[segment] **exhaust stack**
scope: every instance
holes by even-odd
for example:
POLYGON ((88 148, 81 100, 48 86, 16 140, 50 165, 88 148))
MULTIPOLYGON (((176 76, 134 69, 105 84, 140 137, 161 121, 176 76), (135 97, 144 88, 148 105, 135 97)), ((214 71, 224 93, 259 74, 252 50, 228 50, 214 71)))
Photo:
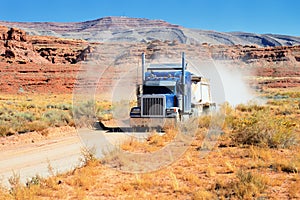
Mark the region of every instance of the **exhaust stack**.
POLYGON ((145 70, 146 72, 145 65, 145 53, 142 53, 142 84, 144 84, 145 78, 145 70))
POLYGON ((182 112, 184 115, 185 111, 185 98, 186 94, 185 79, 185 54, 186 53, 182 52, 182 94, 183 92, 182 97, 182 112))

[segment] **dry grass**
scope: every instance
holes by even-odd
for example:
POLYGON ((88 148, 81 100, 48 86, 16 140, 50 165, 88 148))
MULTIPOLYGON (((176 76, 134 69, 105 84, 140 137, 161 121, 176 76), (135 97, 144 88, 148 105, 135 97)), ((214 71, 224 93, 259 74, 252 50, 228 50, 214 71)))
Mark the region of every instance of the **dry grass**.
POLYGON ((89 159, 91 155, 88 156, 86 165, 71 172, 59 175, 43 180, 39 180, 38 184, 33 184, 29 187, 20 186, 16 194, 2 192, 6 199, 17 199, 14 197, 27 197, 31 199, 37 198, 66 199, 129 199, 133 198, 138 199, 142 198, 147 199, 211 199, 221 198, 244 199, 265 196, 272 196, 272 188, 277 187, 281 189, 283 197, 296 197, 300 194, 296 186, 299 182, 298 173, 279 170, 270 167, 271 163, 283 161, 283 156, 292 158, 299 149, 284 151, 273 149, 269 149, 264 155, 259 154, 264 150, 258 147, 244 148, 230 147, 222 148, 212 152, 204 159, 199 159, 199 153, 194 146, 189 149, 184 156, 177 161, 171 166, 155 172, 143 174, 131 174, 121 172, 104 166, 98 161, 89 159), (283 184, 289 181, 291 184, 285 185, 283 184), (289 175, 294 174, 292 178, 289 175), (261 162, 265 164, 258 164, 261 162))
POLYGON ((300 186, 299 188, 300 182, 300 178, 298 174, 295 174, 294 178, 292 178, 292 182, 289 187, 288 189, 289 197, 289 198, 293 199, 293 198, 295 199, 300 198, 300 186))
POLYGON ((85 120, 82 119, 86 117, 86 120, 93 119, 92 123, 94 123, 94 117, 110 119, 110 111, 113 109, 111 104, 107 101, 86 102, 80 105, 76 105, 73 109, 72 94, 48 94, 50 95, 43 94, 35 95, 21 94, 17 95, 1 94, 0 101, 0 136, 5 136, 36 131, 44 134, 43 131, 49 127, 75 126, 74 115, 76 116, 77 122, 76 126, 84 125, 85 120))
POLYGON ((225 199, 251 199, 261 197, 263 197, 262 194, 265 190, 267 185, 267 180, 261 175, 257 173, 248 172, 241 170, 239 170, 236 174, 234 179, 230 181, 225 182, 224 180, 218 180, 215 185, 214 188, 217 194, 218 198, 225 199))
POLYGON ((136 137, 131 137, 128 141, 124 142, 121 146, 122 149, 126 151, 143 153, 156 151, 162 148, 170 142, 173 141, 176 136, 178 132, 178 129, 171 127, 167 127, 164 134, 162 136, 156 132, 156 130, 151 131, 149 136, 147 137, 145 141, 140 141, 135 138, 136 137))
POLYGON ((0 135, 4 136, 35 131, 41 132, 46 129, 50 126, 55 127, 68 125, 73 126, 74 124, 72 118, 72 100, 71 95, 20 95, 14 95, 2 94, 0 100, 0 135))
MULTIPOLYGON (((171 165, 159 170, 149 173, 126 173, 110 168, 103 164, 105 160, 94 160, 93 151, 83 151, 83 160, 84 166, 64 174, 54 174, 50 178, 42 179, 37 176, 28 181, 28 186, 18 185, 18 176, 12 177, 12 187, 10 191, 4 189, 0 190, 0 199, 260 199, 295 199, 300 198, 299 184, 300 154, 299 138, 300 134, 300 126, 299 122, 300 112, 294 99, 281 101, 270 99, 266 106, 258 106, 253 104, 241 105, 235 108, 228 106, 224 108, 227 115, 223 128, 224 132, 211 152, 202 159, 201 155, 201 146, 211 120, 210 116, 205 116, 199 119, 199 129, 194 140, 186 152, 171 165), (259 136, 260 132, 279 134, 277 145, 270 145, 263 137, 256 140, 248 138, 249 132, 256 130, 253 124, 258 125, 259 131, 254 132, 259 136), (286 145, 291 138, 281 136, 293 136, 293 142, 286 145), (237 133, 243 140, 237 140, 237 133), (256 119, 257 124, 253 123, 256 119)), ((147 140, 140 142, 132 139, 120 146, 126 151, 142 153, 156 151, 165 146, 176 137, 178 129, 169 127, 165 135, 160 136, 154 132, 147 140)), ((112 152, 106 159, 114 159, 112 152)), ((111 109, 108 103, 104 109, 111 109)), ((298 95, 297 91, 293 91, 293 95, 298 95)), ((44 112, 48 109, 42 106, 44 112)))
POLYGON ((263 147, 280 148, 287 148, 293 146, 298 143, 299 139, 299 123, 295 115, 291 116, 280 115, 276 114, 272 108, 266 106, 248 105, 239 105, 236 109, 234 114, 229 114, 226 121, 227 125, 232 133, 230 137, 235 145, 254 145, 263 147))

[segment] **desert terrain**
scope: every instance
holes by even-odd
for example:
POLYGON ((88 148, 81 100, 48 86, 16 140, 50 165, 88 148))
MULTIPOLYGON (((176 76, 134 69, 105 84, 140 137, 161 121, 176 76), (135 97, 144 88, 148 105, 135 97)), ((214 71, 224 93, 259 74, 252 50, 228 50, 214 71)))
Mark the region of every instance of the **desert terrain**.
MULTIPOLYGON (((259 35, 240 33, 222 33, 192 30, 160 21, 130 18, 105 18, 103 19, 73 24, 0 22, 0 148, 1 162, 2 183, 0 199, 171 199, 300 199, 300 142, 300 53, 299 38, 276 35, 259 35), (105 120, 110 119, 110 113, 117 109, 111 101, 118 90, 115 86, 119 86, 126 82, 126 87, 135 85, 140 79, 140 54, 145 51, 147 61, 152 62, 163 60, 177 60, 184 51, 191 66, 210 75, 209 68, 223 66, 233 81, 237 71, 243 82, 259 102, 244 102, 234 105, 229 101, 218 105, 220 113, 225 116, 217 135, 209 135, 218 115, 206 115, 199 118, 197 124, 197 130, 186 151, 170 164, 164 167, 144 173, 127 173, 131 163, 139 162, 134 158, 124 159, 119 151, 138 153, 153 153, 165 148, 171 141, 175 141, 180 130, 175 126, 166 127, 163 136, 154 131, 150 132, 144 140, 136 140, 132 137, 124 139, 124 133, 112 133, 92 127, 87 129, 111 138, 119 149, 103 153, 100 160, 93 148, 83 148, 80 142, 80 131, 86 124, 77 122, 74 116, 88 111, 89 102, 79 106, 75 103, 78 93, 97 88, 90 95, 96 98, 93 105, 96 118, 105 120), (204 145, 206 140, 215 144, 209 148, 204 145), (90 69, 94 70, 92 75, 85 72, 90 69), (42 167, 33 165, 43 161, 42 167), (28 162, 19 162, 22 157, 28 162), (17 169, 8 175, 10 169, 17 169), (95 37, 90 35, 95 30, 95 37), (13 159, 19 161, 14 164, 13 159)), ((171 156, 167 154, 162 154, 161 159, 171 156)), ((245 94, 237 91, 237 96, 245 94)))

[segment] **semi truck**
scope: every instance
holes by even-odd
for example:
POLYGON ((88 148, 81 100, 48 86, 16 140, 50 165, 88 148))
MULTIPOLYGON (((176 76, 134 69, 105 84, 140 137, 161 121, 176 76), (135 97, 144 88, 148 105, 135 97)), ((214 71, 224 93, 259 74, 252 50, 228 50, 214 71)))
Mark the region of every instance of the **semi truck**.
POLYGON ((197 74, 195 74, 187 70, 187 65, 184 52, 182 54, 181 63, 168 63, 150 64, 146 66, 144 53, 142 53, 142 84, 138 84, 136 88, 137 105, 131 108, 130 113, 130 123, 131 127, 153 127, 161 125, 166 119, 174 119, 174 121, 179 122, 192 117, 197 117, 206 112, 216 105, 212 101, 209 80, 197 74))

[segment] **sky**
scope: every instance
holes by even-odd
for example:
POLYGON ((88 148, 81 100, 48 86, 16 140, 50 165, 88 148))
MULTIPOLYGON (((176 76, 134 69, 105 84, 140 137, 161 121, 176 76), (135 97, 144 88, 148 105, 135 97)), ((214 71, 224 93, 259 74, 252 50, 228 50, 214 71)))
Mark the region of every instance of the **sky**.
POLYGON ((300 36, 300 0, 26 0, 17 0, 7 1, 1 1, 0 8, 0 21, 37 22, 79 22, 96 19, 108 16, 122 16, 138 18, 157 19, 163 20, 173 24, 181 25, 187 28, 191 28, 224 32, 239 31, 257 33, 268 33, 289 35, 300 36))

